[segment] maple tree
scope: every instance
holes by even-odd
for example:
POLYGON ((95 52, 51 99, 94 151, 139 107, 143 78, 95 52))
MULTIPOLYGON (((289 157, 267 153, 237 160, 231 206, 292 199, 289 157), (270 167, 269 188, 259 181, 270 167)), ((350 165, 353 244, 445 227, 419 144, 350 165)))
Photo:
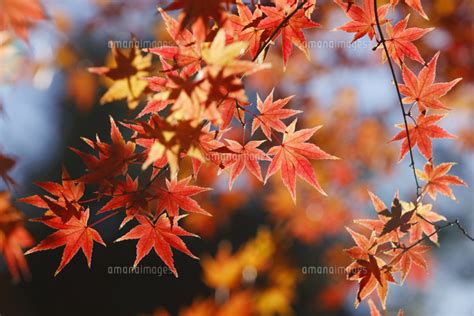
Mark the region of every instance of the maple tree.
MULTIPOLYGON (((455 162, 435 162, 432 142, 436 139, 453 139, 457 137, 440 126, 451 108, 442 98, 460 82, 461 77, 444 83, 435 81, 440 51, 427 63, 416 42, 435 29, 411 26, 413 19, 409 13, 398 21, 391 18, 390 11, 401 7, 399 0, 380 5, 374 0, 349 1, 333 0, 350 20, 336 30, 354 34, 352 43, 367 37, 374 45, 373 50, 390 69, 403 121, 395 126, 402 130, 389 139, 376 118, 359 120, 343 105, 315 115, 315 120, 305 120, 307 105, 304 100, 271 91, 263 98, 251 88, 252 80, 261 80, 271 67, 291 72, 290 56, 311 58, 306 32, 321 26, 313 20, 317 2, 309 0, 278 0, 263 3, 225 0, 200 1, 176 0, 156 9, 171 42, 155 47, 132 47, 124 50, 113 45, 104 66, 86 68, 90 73, 103 79, 107 89, 100 99, 100 105, 125 100, 129 111, 128 119, 117 120, 110 116, 110 137, 82 138, 86 148, 70 148, 83 162, 83 173, 73 176, 63 167, 60 182, 36 182, 42 193, 17 199, 42 211, 33 221, 56 230, 36 245, 23 225, 24 217, 11 203, 9 193, 0 191, 0 250, 14 279, 29 275, 24 255, 65 247, 55 275, 63 271, 81 249, 90 269, 93 259, 94 244, 106 245, 101 223, 117 224, 115 242, 136 243, 135 268, 149 255, 155 255, 178 277, 179 264, 174 259, 175 249, 193 259, 198 259, 186 243, 193 237, 212 235, 216 223, 223 221, 249 197, 239 191, 239 183, 244 176, 249 187, 276 187, 264 200, 275 227, 272 231, 259 229, 256 237, 233 252, 228 243, 220 244, 215 257, 205 256, 201 262, 205 284, 220 294, 228 290, 226 301, 201 298, 180 311, 179 315, 256 315, 291 314, 297 278, 283 254, 287 245, 282 241, 289 236, 308 245, 344 229, 352 203, 333 197, 333 187, 346 187, 349 201, 371 199, 377 218, 354 219, 354 228, 345 227, 356 246, 343 250, 351 261, 345 269, 347 280, 358 283, 354 307, 367 300, 371 316, 382 315, 373 299, 375 291, 385 313, 390 284, 402 284, 419 269, 429 270, 430 242, 439 245, 439 232, 454 226, 466 237, 473 240, 459 220, 449 220, 438 211, 438 206, 424 201, 428 195, 434 202, 439 194, 456 200, 451 185, 466 185, 462 178, 449 174, 455 162), (395 163, 388 150, 379 154, 379 144, 401 141, 399 162, 408 156, 416 187, 411 200, 403 197, 396 191, 389 207, 376 195, 354 180, 364 177, 358 165, 379 171, 395 163), (415 146, 425 161, 423 170, 415 169, 415 146), (228 192, 224 192, 215 179, 228 173, 228 192), (252 287, 259 273, 269 280, 258 290, 252 287), (271 54, 281 54, 281 64, 276 63, 271 54), (344 144, 338 143, 342 134, 346 137, 344 144), (213 205, 222 212, 212 212, 213 205), (302 52, 293 52, 294 45, 302 52), (420 67, 417 76, 412 70, 420 67)), ((9 30, 26 41, 29 29, 45 15, 38 1, 4 0, 6 10, 0 14, 0 30, 9 30), (18 18, 19 11, 25 11, 25 18, 18 18)), ((9 188, 16 183, 10 174, 16 160, 0 152, 0 176, 9 188)), ((325 300, 341 302, 349 287, 343 280, 325 293, 325 300)), ((405 0, 405 4, 423 18, 428 19, 420 0, 405 0)), ((160 310, 158 315, 169 315, 166 310, 160 310)))

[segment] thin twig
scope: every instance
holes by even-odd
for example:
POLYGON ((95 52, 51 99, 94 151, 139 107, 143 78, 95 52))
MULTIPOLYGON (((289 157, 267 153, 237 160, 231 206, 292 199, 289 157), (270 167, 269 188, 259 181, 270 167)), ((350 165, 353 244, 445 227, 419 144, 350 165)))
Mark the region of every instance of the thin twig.
POLYGON ((412 168, 413 174, 415 181, 417 193, 417 198, 421 193, 421 187, 417 176, 413 152, 411 139, 409 133, 407 118, 407 114, 405 111, 400 90, 399 89, 398 82, 392 60, 389 53, 384 36, 380 23, 378 12, 378 7, 377 0, 374 0, 374 8, 376 23, 378 31, 380 38, 380 42, 382 43, 387 60, 390 67, 391 72, 392 76, 396 89, 400 106, 402 113, 404 122, 405 132, 406 132, 410 158, 410 167, 412 168))
POLYGON ((421 243, 422 242, 426 240, 427 240, 441 231, 445 229, 450 227, 455 226, 463 233, 463 235, 472 241, 474 241, 474 237, 471 236, 464 228, 460 223, 461 222, 457 219, 440 226, 436 226, 436 230, 430 234, 426 235, 415 242, 409 246, 405 248, 403 248, 402 252, 392 259, 389 263, 385 264, 384 268, 385 267, 388 267, 402 255, 421 243))
POLYGON ((115 211, 92 223, 93 224, 88 225, 88 227, 93 227, 106 220, 116 215, 121 211, 118 210, 116 211, 115 211))

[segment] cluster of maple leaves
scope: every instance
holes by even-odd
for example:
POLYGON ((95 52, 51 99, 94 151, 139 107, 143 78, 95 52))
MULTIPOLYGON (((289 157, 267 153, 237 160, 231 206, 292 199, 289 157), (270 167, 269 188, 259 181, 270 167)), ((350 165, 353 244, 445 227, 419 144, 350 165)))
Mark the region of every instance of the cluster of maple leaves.
MULTIPOLYGON (((363 219, 354 221, 360 228, 370 232, 368 236, 347 228, 356 245, 346 251, 354 261, 346 269, 348 279, 359 282, 359 288, 355 302, 356 307, 373 292, 377 290, 383 310, 385 310, 389 283, 403 283, 414 264, 428 270, 425 256, 430 247, 424 241, 428 239, 437 244, 439 227, 437 223, 447 219, 433 210, 432 204, 423 204, 422 201, 427 193, 434 201, 438 193, 456 199, 449 185, 465 185, 461 179, 448 173, 454 163, 433 164, 432 138, 456 138, 439 126, 438 122, 447 116, 449 108, 440 101, 461 79, 440 83, 435 83, 437 61, 439 56, 439 51, 429 62, 425 62, 413 42, 419 39, 432 30, 408 26, 410 15, 393 25, 386 16, 390 8, 394 9, 399 1, 391 1, 387 5, 377 6, 377 1, 363 0, 361 7, 352 1, 346 2, 335 0, 351 20, 338 29, 355 34, 353 42, 367 35, 372 40, 376 41, 376 49, 383 50, 382 61, 388 61, 395 77, 392 61, 400 67, 403 81, 396 88, 399 94, 405 122, 396 126, 402 129, 391 141, 402 141, 399 159, 401 161, 410 152, 411 162, 414 170, 413 149, 417 146, 421 155, 427 160, 423 171, 416 170, 415 178, 425 182, 424 186, 420 187, 417 180, 417 192, 415 204, 400 201, 397 192, 389 210, 375 194, 368 192, 377 213, 377 219, 363 219), (416 76, 406 64, 406 58, 421 64, 422 68, 416 76), (395 272, 401 274, 398 282, 394 276, 395 272)), ((410 1, 404 1, 424 18, 428 18, 422 7, 420 0, 410 1)), ((375 303, 369 298, 370 315, 380 315, 375 303)), ((404 313, 400 309, 399 316, 404 313)))
POLYGON ((300 177, 324 195, 309 160, 337 159, 308 141, 319 128, 297 129, 297 118, 287 125, 283 120, 293 117, 300 112, 286 108, 292 97, 274 100, 272 92, 263 99, 257 97, 257 112, 252 110, 243 83, 245 77, 269 66, 262 61, 271 41, 281 35, 284 64, 288 60, 293 44, 308 54, 302 29, 318 25, 308 18, 315 4, 293 1, 277 1, 275 6, 252 6, 236 1, 237 15, 226 10, 229 1, 194 2, 186 1, 175 1, 160 11, 168 32, 175 42, 175 46, 164 46, 141 50, 137 46, 127 52, 112 47, 114 63, 108 66, 90 68, 91 72, 106 76, 114 82, 101 99, 101 103, 127 99, 129 109, 135 109, 141 102, 146 104, 134 120, 117 123, 111 118, 110 144, 98 139, 83 139, 94 153, 73 149, 83 160, 87 171, 81 176, 73 179, 64 168, 61 183, 47 182, 36 183, 48 193, 27 197, 19 200, 45 210, 44 216, 35 220, 57 230, 26 254, 65 246, 62 259, 56 273, 60 272, 81 248, 90 266, 94 242, 105 245, 95 226, 115 215, 122 214, 123 218, 120 228, 132 220, 137 224, 116 241, 138 239, 135 266, 153 249, 177 277, 173 259, 172 247, 194 258, 181 237, 196 236, 180 228, 179 221, 190 212, 210 216, 192 197, 209 189, 190 184, 198 177, 202 163, 215 164, 221 172, 229 173, 229 189, 245 168, 260 181, 265 182, 278 171, 292 198, 296 200, 296 176, 300 177), (182 178, 180 165, 187 160, 191 161, 193 169, 192 176, 182 178), (152 56, 157 56, 161 66, 157 76, 153 74, 152 56), (243 129, 243 140, 237 140, 228 135, 235 129, 243 129), (102 208, 94 212, 87 206, 98 201, 106 203, 102 208), (178 18, 174 20, 166 11, 183 9, 178 18), (131 131, 132 136, 126 141, 118 126, 131 131), (132 178, 132 169, 138 165, 142 170, 138 177, 132 178), (86 186, 94 189, 93 197, 84 198, 86 186), (268 160, 268 170, 263 177, 260 163, 268 160), (102 217, 91 223, 89 219, 91 213, 102 217), (212 29, 210 20, 220 27, 212 29), (246 127, 251 125, 251 132, 245 133, 246 127))

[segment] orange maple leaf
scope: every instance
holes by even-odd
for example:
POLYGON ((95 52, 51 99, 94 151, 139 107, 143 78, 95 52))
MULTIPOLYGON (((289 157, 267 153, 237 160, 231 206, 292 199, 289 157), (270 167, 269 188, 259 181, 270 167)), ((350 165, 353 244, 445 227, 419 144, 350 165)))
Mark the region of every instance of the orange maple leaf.
POLYGON ((240 175, 242 171, 246 168, 258 179, 263 182, 263 178, 261 172, 260 166, 258 160, 271 160, 263 151, 257 148, 265 141, 250 141, 243 145, 237 142, 232 140, 226 139, 228 149, 232 151, 230 155, 230 161, 224 163, 226 167, 224 168, 230 168, 230 173, 229 190, 231 190, 234 182, 236 178, 240 175))
POLYGON ((456 201, 456 198, 452 191, 449 187, 449 185, 467 185, 459 177, 447 174, 455 163, 442 163, 435 167, 433 165, 430 161, 424 165, 424 171, 416 170, 418 177, 422 180, 426 182, 425 189, 432 199, 435 200, 438 192, 456 201))
POLYGON ((275 130, 279 132, 284 132, 287 126, 280 120, 288 118, 302 112, 298 110, 286 109, 282 108, 294 97, 292 96, 288 97, 274 101, 273 100, 273 94, 274 90, 273 89, 263 102, 257 93, 257 107, 260 113, 252 122, 252 136, 258 128, 261 128, 266 137, 270 140, 272 139, 271 134, 271 129, 275 130))
POLYGON ((439 110, 440 109, 448 109, 439 99, 452 89, 462 78, 455 79, 449 82, 439 83, 434 83, 436 72, 436 68, 439 52, 434 55, 428 66, 423 68, 419 73, 417 78, 415 75, 408 67, 404 66, 402 72, 404 84, 399 84, 400 92, 407 97, 403 98, 403 104, 411 104, 416 102, 421 113, 424 112, 427 108, 439 110))
POLYGON ((299 9, 286 23, 282 24, 282 22, 286 19, 288 14, 294 10, 296 6, 296 0, 293 6, 288 5, 281 2, 277 2, 277 7, 261 6, 260 8, 266 16, 263 20, 258 23, 258 28, 268 30, 274 30, 278 27, 280 28, 274 38, 282 34, 282 42, 283 62, 285 67, 293 48, 293 44, 301 50, 309 60, 310 56, 304 35, 302 29, 317 27, 319 24, 312 21, 305 15, 305 9, 299 9))
MULTIPOLYGON (((362 7, 352 3, 348 4, 341 0, 335 0, 335 3, 339 5, 346 13, 346 15, 353 21, 351 21, 336 29, 351 33, 356 33, 352 41, 354 42, 367 34, 370 39, 373 39, 375 35, 375 30, 374 28, 376 24, 375 16, 374 1, 370 0, 363 0, 362 7)), ((383 5, 377 10, 381 25, 387 22, 385 18, 389 7, 388 5, 383 5)))
POLYGON ((308 129, 303 129, 295 132, 297 120, 296 118, 288 127, 285 131, 281 145, 270 148, 267 155, 274 156, 267 171, 265 182, 274 174, 281 169, 281 177, 285 186, 287 187, 294 201, 296 201, 296 174, 303 179, 324 195, 326 194, 317 181, 314 171, 308 159, 314 159, 318 160, 325 159, 340 159, 325 152, 315 145, 307 142, 321 126, 308 129))
MULTIPOLYGON (((420 153, 429 161, 432 157, 432 143, 431 138, 456 138, 456 136, 449 133, 442 128, 435 124, 447 115, 426 115, 420 114, 416 120, 416 125, 408 124, 408 132, 411 143, 411 148, 418 146, 420 153)), ((399 160, 402 160, 404 156, 408 153, 410 149, 408 144, 407 135, 404 124, 396 125, 403 130, 393 137, 390 142, 403 140, 399 160)))
POLYGON ((424 61, 417 48, 412 42, 420 38, 435 28, 428 28, 424 29, 416 27, 406 29, 410 15, 407 15, 404 20, 399 21, 393 28, 389 22, 386 26, 387 35, 386 44, 389 53, 396 63, 400 65, 403 64, 405 56, 424 65, 424 61))

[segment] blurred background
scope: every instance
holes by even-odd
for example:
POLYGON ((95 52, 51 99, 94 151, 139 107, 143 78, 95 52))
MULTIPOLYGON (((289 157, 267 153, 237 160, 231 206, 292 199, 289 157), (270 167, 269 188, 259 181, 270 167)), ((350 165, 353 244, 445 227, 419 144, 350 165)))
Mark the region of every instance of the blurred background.
MULTIPOLYGON (((381 64, 380 51, 374 52, 370 42, 362 40, 351 45, 352 35, 333 30, 347 21, 343 11, 332 2, 320 0, 312 18, 323 26, 305 32, 312 60, 295 50, 284 73, 279 48, 271 48, 267 59, 274 67, 246 79, 247 96, 255 104, 257 93, 264 98, 275 86, 274 99, 295 95, 288 107, 305 111, 298 119, 306 126, 324 125, 314 136, 315 143, 327 152, 342 157, 341 161, 315 163, 317 177, 330 197, 324 197, 299 181, 296 206, 277 177, 265 187, 249 175, 239 177, 232 191, 227 191, 227 175, 216 177, 214 168, 205 169, 198 184, 216 189, 198 197, 200 204, 215 217, 209 218, 193 214, 184 220, 184 226, 202 238, 186 240, 189 249, 201 258, 200 262, 175 252, 175 262, 180 275, 177 279, 169 273, 127 274, 110 273, 110 267, 126 267, 132 265, 135 254, 135 242, 111 243, 124 232, 116 230, 121 219, 112 219, 98 228, 108 247, 94 246, 92 269, 88 270, 84 257, 78 254, 60 275, 52 277, 62 254, 60 249, 27 256, 32 278, 13 283, 4 262, 0 257, 0 315, 168 315, 211 315, 218 305, 220 315, 249 315, 249 305, 261 315, 369 315, 366 302, 354 311, 355 284, 346 281, 343 269, 350 261, 342 250, 353 244, 344 228, 356 218, 374 218, 375 213, 368 200, 367 189, 373 191, 389 204, 397 188, 403 200, 412 200, 414 185, 407 159, 397 163, 399 144, 387 143, 398 130, 393 125, 402 121, 388 64, 381 64)), ((145 44, 171 41, 156 10, 157 0, 95 0, 73 1, 41 0, 44 16, 27 29, 26 36, 0 31, 0 153, 15 159, 17 164, 9 174, 19 185, 12 191, 13 199, 41 192, 33 181, 58 181, 63 163, 75 177, 84 169, 80 159, 67 147, 86 148, 80 137, 107 136, 110 129, 108 115, 120 120, 134 117, 138 111, 129 111, 125 102, 114 102, 101 107, 98 100, 109 84, 87 71, 87 67, 104 65, 110 53, 109 40, 128 41, 132 34, 145 44)), ((474 2, 467 0, 435 0, 422 2, 430 20, 426 21, 416 14, 411 15, 411 25, 437 28, 416 43, 425 61, 441 50, 437 81, 447 81, 460 77, 465 78, 443 100, 452 110, 441 126, 460 137, 456 141, 446 140, 434 141, 434 156, 439 161, 457 161, 452 173, 461 177, 470 186, 474 184, 473 135, 474 91, 474 2)), ((407 315, 474 315, 474 246, 454 228, 440 233, 441 247, 433 250, 428 274, 422 270, 413 272, 403 287, 391 286, 387 308, 393 314, 402 307, 407 315)), ((456 202, 439 196, 433 208, 450 219, 459 218, 470 232, 474 232, 473 193, 470 187, 455 187, 456 202)), ((26 227, 36 241, 43 239, 51 230, 27 221, 26 227)), ((163 271, 165 266, 156 255, 149 255, 140 264, 163 271)), ((12 203, 30 218, 40 216, 39 210, 17 202, 12 203)), ((396 21, 411 12, 401 4, 392 16, 396 21)), ((418 169, 425 163, 420 156, 416 154, 418 169)), ((6 184, 0 181, 0 191, 7 190, 6 184)))

